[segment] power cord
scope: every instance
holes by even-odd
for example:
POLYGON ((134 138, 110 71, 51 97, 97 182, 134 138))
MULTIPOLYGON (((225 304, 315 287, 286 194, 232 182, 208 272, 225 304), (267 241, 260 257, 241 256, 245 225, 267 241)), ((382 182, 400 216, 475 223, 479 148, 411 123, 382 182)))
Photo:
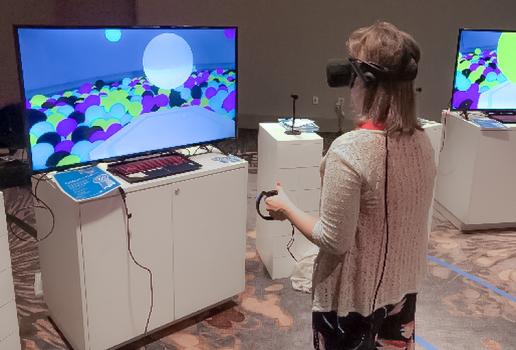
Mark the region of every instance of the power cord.
POLYGON ((200 145, 202 146, 198 146, 191 156, 193 156, 203 154, 212 153, 213 151, 213 147, 211 150, 205 145, 200 145), (205 151, 201 153, 198 153, 201 149, 205 151))
POLYGON ((124 190, 120 187, 118 187, 124 205, 126 222, 127 243, 128 251, 131 258, 135 265, 144 270, 149 274, 150 290, 150 306, 148 315, 144 331, 144 337, 148 332, 148 328, 153 309, 154 303, 154 296, 153 275, 151 270, 137 261, 132 251, 131 246, 130 220, 132 216, 128 209, 126 198, 126 194, 124 190))
MULTIPOLYGON (((444 148, 446 138, 446 134, 447 118, 448 117, 447 114, 443 114, 441 118, 442 131, 441 134, 441 143, 439 151, 440 154, 444 148)), ((449 114, 449 111, 448 112, 449 114)))
MULTIPOLYGON (((39 243, 45 240, 54 232, 55 224, 55 214, 47 203, 40 199, 37 193, 39 185, 43 178, 45 178, 45 181, 48 181, 48 173, 44 173, 37 178, 33 174, 32 178, 36 179, 36 184, 34 187, 34 191, 30 191, 32 197, 36 199, 37 203, 43 204, 41 205, 31 205, 20 208, 9 214, 11 216, 21 221, 17 216, 20 212, 33 208, 38 208, 45 209, 51 214, 52 220, 52 224, 49 232, 44 235, 40 240, 36 237, 32 239, 39 243)), ((24 241, 31 241, 31 239, 26 239, 18 235, 13 228, 13 220, 9 220, 8 227, 12 234, 18 239, 24 241)), ((20 226, 24 230, 32 237, 28 231, 20 226)))
MULTIPOLYGON (((133 215, 129 213, 126 198, 126 194, 120 186, 119 188, 124 205, 126 217, 127 236, 128 248, 129 253, 132 260, 137 266, 149 273, 150 287, 151 294, 150 301, 150 307, 144 331, 144 335, 148 333, 148 328, 154 305, 154 296, 153 275, 151 270, 137 261, 132 251, 131 244, 131 237, 129 225, 129 220, 133 215)), ((9 214, 10 215, 16 218, 20 212, 33 208, 40 208, 48 210, 52 217, 52 226, 48 233, 44 235, 44 237, 40 239, 34 238, 38 243, 43 241, 49 237, 53 233, 55 226, 55 215, 51 208, 44 201, 40 199, 37 193, 40 182, 46 177, 48 173, 44 173, 36 179, 36 184, 34 187, 34 193, 31 189, 31 194, 37 201, 44 205, 33 205, 20 208, 9 214)), ((30 241, 30 239, 26 239, 18 235, 12 227, 13 221, 11 220, 8 224, 8 228, 15 237, 23 241, 30 241)))
POLYGON ((291 238, 287 244, 286 248, 289 253, 294 260, 295 262, 299 262, 298 261, 291 251, 292 250, 290 250, 293 244, 295 239, 294 234, 295 236, 295 228, 293 224, 291 224, 292 228, 291 234, 291 238))
POLYGON ((215 148, 211 146, 205 145, 200 145, 192 153, 189 148, 184 149, 189 153, 185 156, 189 158, 194 156, 199 155, 211 153, 215 153, 215 148), (204 152, 200 153, 199 154, 199 150, 204 150, 204 152))

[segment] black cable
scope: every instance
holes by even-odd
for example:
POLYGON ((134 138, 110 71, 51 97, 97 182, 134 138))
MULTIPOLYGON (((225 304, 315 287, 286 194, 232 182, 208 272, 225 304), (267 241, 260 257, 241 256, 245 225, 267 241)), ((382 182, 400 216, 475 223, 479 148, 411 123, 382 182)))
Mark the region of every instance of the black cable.
MULTIPOLYGON (((47 234, 42 237, 44 238, 38 239, 36 238, 37 242, 41 242, 48 238, 53 232, 55 227, 55 214, 47 203, 40 199, 37 193, 38 187, 42 179, 46 177, 48 173, 44 173, 38 178, 35 186, 34 187, 34 194, 31 190, 31 195, 40 203, 46 208, 51 215, 52 219, 52 224, 51 228, 47 234)), ((34 206, 35 208, 39 206, 34 206)), ((44 180, 47 181, 49 180, 44 180)))
POLYGON ((294 260, 295 262, 299 262, 298 261, 293 254, 290 249, 292 246, 294 242, 294 240, 295 228, 293 224, 291 224, 292 226, 291 238, 287 244, 287 250, 291 256, 294 260))
POLYGON ((134 256, 131 247, 131 237, 129 225, 129 221, 132 216, 129 212, 126 200, 126 194, 124 190, 120 186, 119 189, 124 206, 125 210, 126 223, 126 227, 128 250, 131 258, 135 265, 146 271, 149 275, 151 297, 150 295, 150 306, 148 315, 144 331, 144 335, 146 335, 148 331, 148 328, 153 309, 154 303, 154 297, 153 276, 152 271, 147 267, 138 262, 134 256))
POLYGON ((209 153, 213 153, 213 148, 210 150, 207 145, 199 145, 195 151, 193 152, 192 156, 205 154, 209 153), (201 149, 205 151, 202 153, 198 153, 201 149))
MULTIPOLYGON (((17 234, 13 228, 13 221, 11 220, 7 220, 7 226, 10 232, 18 239, 22 241, 31 241, 31 239, 26 239, 21 237, 17 234)), ((15 217, 16 217, 15 213, 18 213, 22 209, 18 210, 14 213, 10 214, 7 215, 11 215, 15 217)), ((28 209, 33 207, 31 206, 29 207, 21 208, 24 209, 28 209)))
POLYGON ((372 312, 374 312, 376 308, 376 303, 379 290, 383 281, 385 270, 388 252, 389 238, 389 233, 388 210, 388 134, 386 131, 385 146, 386 150, 385 161, 385 165, 384 198, 385 223, 386 227, 386 239, 385 250, 382 269, 379 281, 375 291, 372 308, 372 312))
MULTIPOLYGON (((201 145, 197 147, 193 153, 191 153, 189 149, 187 149, 188 153, 187 157, 189 158, 198 155, 207 154, 211 153, 215 153, 215 149, 213 146, 201 145), (201 148, 202 149, 205 151, 201 153, 198 153, 201 148), (211 148, 211 149, 209 148, 210 146, 211 148)), ((223 150, 217 148, 219 152, 218 153, 224 154, 225 156, 229 155, 222 151, 223 150)))
POLYGON ((444 149, 444 148, 446 136, 447 115, 445 114, 442 119, 441 122, 442 127, 441 138, 441 143, 439 153, 444 149))
MULTIPOLYGON (((202 146, 198 146, 193 153, 191 152, 189 148, 186 148, 186 149, 188 153, 189 154, 185 156, 188 158, 190 158, 197 155, 201 155, 197 153, 202 146)), ((203 152, 205 153, 200 153, 202 154, 207 153, 209 152, 203 152)))
MULTIPOLYGON (((36 179, 36 184, 34 187, 34 192, 31 188, 30 195, 36 199, 37 203, 41 203, 43 205, 32 205, 20 208, 9 214, 11 216, 21 221, 23 221, 16 216, 21 212, 28 209, 33 208, 38 208, 45 209, 51 214, 52 220, 52 225, 48 233, 47 233, 40 239, 34 237, 26 230, 22 227, 18 225, 21 228, 28 233, 31 238, 32 236, 34 240, 39 243, 45 240, 54 232, 55 226, 55 215, 53 211, 47 203, 40 199, 37 193, 38 188, 40 183, 42 179, 46 177, 48 173, 44 173, 37 178, 36 179)), ((12 234, 17 238, 23 241, 29 241, 29 239, 25 239, 16 234, 12 226, 13 222, 14 221, 10 220, 8 227, 12 234)), ((31 177, 35 178, 34 176, 31 177)))
POLYGON ((17 238, 22 241, 31 241, 35 239, 33 235, 28 231, 32 230, 35 231, 37 236, 37 231, 17 217, 17 214, 26 210, 36 208, 47 209, 44 206, 32 205, 24 207, 20 208, 11 213, 7 213, 7 222, 8 228, 13 235, 17 238), (33 239, 26 239, 18 235, 12 225, 15 224, 28 234, 33 239), (22 224, 26 225, 27 227, 22 226, 22 224))

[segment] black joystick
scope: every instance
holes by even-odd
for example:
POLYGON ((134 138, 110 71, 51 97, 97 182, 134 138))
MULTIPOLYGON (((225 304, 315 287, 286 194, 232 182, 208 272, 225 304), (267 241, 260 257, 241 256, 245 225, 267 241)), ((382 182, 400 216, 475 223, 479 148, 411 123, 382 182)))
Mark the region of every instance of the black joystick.
POLYGON ((267 198, 273 196, 278 195, 278 191, 276 190, 272 190, 268 191, 263 191, 257 196, 256 201, 256 208, 257 212, 260 216, 261 217, 266 220, 273 220, 275 219, 271 216, 267 216, 263 215, 260 211, 260 203, 263 197, 267 198))

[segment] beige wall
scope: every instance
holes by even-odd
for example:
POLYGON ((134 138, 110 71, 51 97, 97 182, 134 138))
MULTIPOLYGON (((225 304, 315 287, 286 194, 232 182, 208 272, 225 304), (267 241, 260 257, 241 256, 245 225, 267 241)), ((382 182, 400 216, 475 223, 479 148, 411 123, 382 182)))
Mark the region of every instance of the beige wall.
POLYGON ((391 21, 402 29, 412 33, 421 46, 423 54, 416 86, 423 88, 418 98, 418 115, 435 120, 440 118, 440 110, 448 105, 451 92, 453 63, 455 55, 458 27, 516 28, 514 17, 516 10, 516 0, 483 1, 475 0, 441 0, 437 1, 409 0, 350 1, 340 0, 315 1, 311 0, 158 0, 136 0, 136 15, 138 24, 189 25, 237 25, 239 30, 239 108, 241 125, 253 124, 258 120, 265 120, 291 112, 290 92, 299 92, 298 112, 318 119, 323 127, 335 129, 337 124, 334 105, 339 94, 348 99, 348 92, 344 89, 330 89, 325 84, 325 65, 328 58, 345 55, 344 46, 345 40, 352 30, 380 19, 391 21), (319 105, 312 105, 312 95, 319 96, 319 105))
POLYGON ((130 25, 135 23, 135 7, 134 0, 90 0, 86 1, 74 0, 0 0, 0 41, 2 45, 0 59, 0 107, 20 100, 16 55, 14 47, 13 24, 30 24, 35 25, 39 24, 52 25, 99 25, 103 24, 130 25))
POLYGON ((324 129, 337 129, 337 120, 334 105, 338 96, 348 97, 347 89, 329 89, 325 81, 325 65, 328 58, 345 56, 344 41, 352 30, 380 19, 388 20, 414 35, 424 51, 416 84, 423 89, 418 98, 419 116, 438 120, 442 108, 446 108, 450 97, 457 31, 459 27, 492 28, 516 28, 514 17, 516 4, 514 0, 481 1, 449 0, 445 1, 401 0, 355 1, 333 0, 322 1, 306 0, 139 0, 0 0, 0 41, 3 45, 0 61, 0 106, 19 100, 19 90, 11 24, 74 24, 93 25, 97 24, 234 25, 239 26, 239 100, 240 122, 242 126, 253 126, 259 121, 272 119, 291 112, 290 94, 294 92, 301 95, 297 105, 299 113, 317 119, 324 129), (319 105, 311 105, 314 94, 319 97, 319 105))
POLYGON ((0 41, 2 44, 0 59, 0 107, 6 104, 17 102, 20 98, 20 89, 18 83, 18 76, 16 56, 14 45, 13 24, 51 24, 54 20, 54 16, 55 0, 37 1, 0 0, 0 41))

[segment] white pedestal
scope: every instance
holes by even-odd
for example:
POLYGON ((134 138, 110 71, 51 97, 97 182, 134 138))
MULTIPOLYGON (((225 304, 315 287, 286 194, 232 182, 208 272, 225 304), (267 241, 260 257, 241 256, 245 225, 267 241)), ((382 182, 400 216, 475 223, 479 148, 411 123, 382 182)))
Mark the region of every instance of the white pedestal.
POLYGON ((444 128, 444 146, 441 152, 436 195, 437 209, 455 225, 460 229, 465 230, 512 227, 516 227, 516 187, 513 182, 516 177, 516 127, 509 124, 510 128, 505 130, 481 131, 479 127, 472 123, 463 119, 456 113, 444 111, 442 116, 444 128))
MULTIPOLYGON (((296 205, 306 212, 314 216, 318 216, 321 183, 319 168, 322 156, 323 144, 322 138, 314 133, 304 133, 300 135, 286 135, 282 126, 276 123, 261 123, 259 127, 258 140, 258 171, 257 186, 258 192, 274 189, 277 180, 281 182, 288 195, 296 205)), ((291 237, 291 226, 289 222, 267 221, 258 216, 256 228, 256 243, 258 252, 272 279, 289 277, 294 269, 295 262, 288 252, 286 246, 291 237)), ((298 260, 317 248, 296 230, 295 235, 295 243, 290 250, 298 260)))
POLYGON ((0 349, 13 350, 18 350, 21 348, 18 322, 12 272, 8 237, 8 233, 6 223, 3 193, 0 191, 0 349))
MULTIPOLYGON (((127 194, 128 211, 132 214, 130 221, 131 246, 135 259, 153 272, 154 304, 148 331, 160 329, 176 321, 235 296, 244 290, 245 274, 247 163, 243 160, 236 163, 222 163, 212 159, 219 154, 205 154, 192 158, 203 166, 200 170, 129 185, 120 179, 127 194)), ((53 209, 56 219, 54 233, 39 245, 40 261, 45 299, 52 319, 75 350, 101 350, 122 344, 143 335, 150 304, 149 274, 134 264, 129 256, 125 209, 120 194, 115 191, 99 199, 76 203, 60 191, 52 181, 41 181, 37 194, 53 209)), ((49 214, 43 210, 36 210, 38 235, 47 233, 51 223, 49 214)))
POLYGON ((430 140, 432 147, 434 151, 434 155, 436 166, 439 164, 439 158, 441 146, 443 128, 442 130, 442 124, 437 122, 432 121, 428 121, 424 120, 423 127, 424 131, 428 136, 430 140))
MULTIPOLYGON (((442 124, 436 122, 430 121, 424 121, 423 127, 424 131, 428 136, 430 140, 432 147, 434 151, 434 158, 436 166, 438 169, 441 145, 442 135, 442 124)), ((434 185, 433 198, 429 213, 428 229, 429 234, 431 231, 435 201, 434 202, 436 189, 434 185)))

